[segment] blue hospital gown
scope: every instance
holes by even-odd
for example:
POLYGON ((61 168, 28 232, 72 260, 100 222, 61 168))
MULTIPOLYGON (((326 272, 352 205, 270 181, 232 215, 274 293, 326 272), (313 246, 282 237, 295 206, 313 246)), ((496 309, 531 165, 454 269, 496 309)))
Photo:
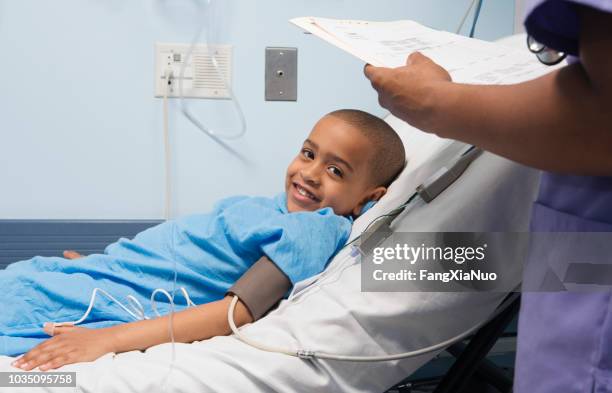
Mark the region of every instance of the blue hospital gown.
MULTIPOLYGON (((94 254, 78 260, 71 260, 55 257, 37 257, 10 265, 0 273, 0 284, 4 297, 0 311, 0 355, 14 356, 23 353, 50 337, 42 331, 42 324, 48 321, 57 322, 78 320, 87 309, 93 289, 97 287, 105 290, 124 304, 127 296, 132 294, 144 307, 147 315, 153 316, 149 298, 155 288, 164 288, 170 292, 173 288, 174 264, 175 260, 178 274, 177 288, 185 287, 194 303, 201 304, 217 300, 262 256, 266 255, 295 283, 322 271, 331 257, 344 245, 350 233, 351 219, 333 214, 331 207, 312 212, 287 213, 285 194, 274 198, 237 196, 220 201, 209 214, 198 214, 163 223, 140 233, 132 240, 122 239, 108 246, 103 254, 94 254)), ((91 313, 81 326, 97 329, 135 320, 117 305, 102 296, 98 296, 91 313)), ((166 297, 159 296, 157 305, 161 314, 170 311, 166 297)), ((178 291, 175 302, 181 310, 187 304, 178 291)))

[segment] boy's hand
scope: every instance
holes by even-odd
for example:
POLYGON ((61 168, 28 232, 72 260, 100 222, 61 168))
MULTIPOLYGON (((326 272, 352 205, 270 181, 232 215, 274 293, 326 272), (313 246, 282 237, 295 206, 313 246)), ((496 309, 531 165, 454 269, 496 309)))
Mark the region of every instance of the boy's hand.
POLYGON ((69 259, 78 259, 84 257, 84 256, 77 252, 73 250, 64 250, 63 253, 64 258, 69 259))
POLYGON ((37 367, 42 371, 52 370, 73 363, 93 361, 107 353, 115 351, 113 346, 114 336, 108 328, 96 329, 89 329, 71 326, 59 327, 54 329, 55 336, 40 344, 11 364, 26 371, 29 371, 37 367))

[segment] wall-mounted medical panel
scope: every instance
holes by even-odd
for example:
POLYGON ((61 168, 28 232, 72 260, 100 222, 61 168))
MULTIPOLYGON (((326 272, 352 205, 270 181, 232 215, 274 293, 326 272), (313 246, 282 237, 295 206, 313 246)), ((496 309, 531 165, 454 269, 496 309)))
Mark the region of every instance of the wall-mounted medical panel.
POLYGON ((182 79, 182 96, 188 98, 200 98, 227 99, 232 98, 229 89, 231 85, 232 55, 232 45, 212 45, 196 44, 190 56, 188 56, 191 44, 171 43, 155 43, 155 96, 161 99, 166 91, 169 98, 175 98, 180 96, 179 84, 182 79), (168 74, 172 83, 168 86, 168 74))

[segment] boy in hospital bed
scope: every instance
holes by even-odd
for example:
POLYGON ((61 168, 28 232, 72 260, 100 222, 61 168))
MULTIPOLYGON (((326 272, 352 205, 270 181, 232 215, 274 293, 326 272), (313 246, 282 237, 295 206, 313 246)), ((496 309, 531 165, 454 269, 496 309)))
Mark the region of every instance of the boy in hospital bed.
MULTIPOLYGON (((137 235, 133 240, 121 239, 107 247, 104 254, 96 254, 74 260, 58 258, 39 257, 13 264, 0 273, 0 287, 5 294, 0 317, 0 355, 14 356, 28 352, 12 364, 26 371, 38 367, 44 371, 77 362, 92 361, 107 353, 141 350, 170 341, 168 316, 141 319, 147 310, 142 310, 139 321, 107 297, 98 296, 88 317, 78 326, 57 326, 46 321, 69 322, 82 317, 90 302, 91 295, 95 288, 103 289, 121 301, 131 295, 142 304, 149 304, 149 297, 156 288, 172 289, 175 270, 178 278, 177 288, 184 287, 197 306, 190 308, 179 290, 174 300, 178 311, 173 316, 174 339, 178 342, 191 342, 230 333, 226 313, 231 299, 227 291, 256 261, 266 257, 294 284, 322 271, 329 260, 345 243, 350 233, 352 219, 358 216, 369 202, 381 199, 388 186, 404 167, 405 159, 403 144, 395 132, 382 120, 365 112, 353 110, 339 110, 326 115, 317 122, 298 154, 287 168, 284 193, 274 198, 238 196, 221 200, 209 214, 193 215, 160 224, 137 235)), ((252 322, 254 313, 239 301, 235 314, 237 326, 252 322)), ((169 313, 170 303, 158 296, 158 308, 162 315, 169 313)))

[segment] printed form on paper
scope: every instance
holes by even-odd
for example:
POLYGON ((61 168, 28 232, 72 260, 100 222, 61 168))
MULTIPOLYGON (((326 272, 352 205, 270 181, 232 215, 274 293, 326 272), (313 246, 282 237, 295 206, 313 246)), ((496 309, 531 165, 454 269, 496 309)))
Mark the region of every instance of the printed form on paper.
POLYGON ((414 51, 419 51, 448 70, 454 81, 463 83, 500 84, 516 83, 535 78, 551 71, 526 50, 522 51, 503 45, 432 29, 413 21, 406 20, 387 22, 380 22, 330 19, 313 17, 292 18, 290 22, 368 63, 374 65, 394 68, 405 65, 407 56, 414 51))

